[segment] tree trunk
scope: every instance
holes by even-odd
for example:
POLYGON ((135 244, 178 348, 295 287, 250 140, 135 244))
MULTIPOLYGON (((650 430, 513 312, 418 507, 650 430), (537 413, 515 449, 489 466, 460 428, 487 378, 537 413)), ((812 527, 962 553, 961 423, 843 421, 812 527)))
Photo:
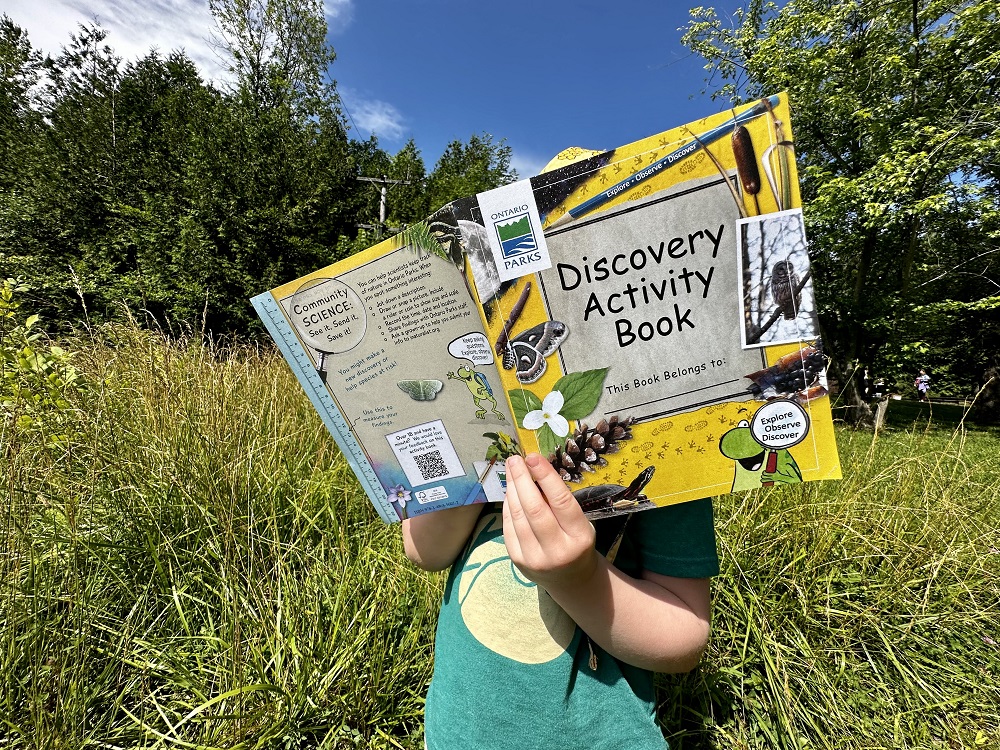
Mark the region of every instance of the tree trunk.
POLYGON ((981 424, 1000 424, 1000 368, 994 366, 987 369, 983 374, 981 388, 976 398, 973 415, 977 422, 981 424))
POLYGON ((847 424, 857 428, 874 429, 875 421, 871 407, 862 399, 858 385, 858 380, 848 366, 843 368, 836 359, 829 359, 828 364, 828 369, 841 387, 833 405, 835 409, 834 414, 835 418, 843 420, 847 424))

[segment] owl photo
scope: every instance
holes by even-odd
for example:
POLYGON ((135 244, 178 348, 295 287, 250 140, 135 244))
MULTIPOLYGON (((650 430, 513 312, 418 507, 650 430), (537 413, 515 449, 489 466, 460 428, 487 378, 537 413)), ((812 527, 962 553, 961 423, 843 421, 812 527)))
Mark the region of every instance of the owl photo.
POLYGON ((801 209, 794 209, 745 219, 738 223, 740 267, 743 281, 743 347, 755 347, 814 339, 818 334, 812 280, 801 209))

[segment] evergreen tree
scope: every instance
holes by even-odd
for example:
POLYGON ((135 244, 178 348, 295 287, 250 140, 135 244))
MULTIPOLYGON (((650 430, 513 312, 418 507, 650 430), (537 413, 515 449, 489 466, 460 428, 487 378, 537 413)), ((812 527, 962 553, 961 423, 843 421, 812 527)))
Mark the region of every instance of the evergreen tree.
POLYGON ((472 135, 467 143, 452 141, 439 159, 427 181, 427 199, 431 212, 455 199, 472 195, 510 183, 517 179, 517 173, 511 166, 512 149, 502 139, 497 143, 491 134, 472 135))

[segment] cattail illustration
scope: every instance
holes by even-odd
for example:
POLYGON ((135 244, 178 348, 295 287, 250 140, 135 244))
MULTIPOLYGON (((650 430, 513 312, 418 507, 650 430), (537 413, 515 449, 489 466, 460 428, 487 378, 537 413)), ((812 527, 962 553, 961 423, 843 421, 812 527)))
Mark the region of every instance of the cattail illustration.
POLYGON ((792 196, 791 164, 794 160, 794 144, 784 136, 783 121, 779 119, 769 99, 762 99, 761 103, 768 111, 773 130, 773 137, 772 144, 762 153, 762 161, 764 170, 779 211, 791 208, 792 196))
POLYGON ((746 127, 738 124, 733 130, 731 141, 739 178, 744 190, 749 194, 753 196, 758 216, 760 212, 757 196, 761 188, 760 173, 750 134, 746 127))

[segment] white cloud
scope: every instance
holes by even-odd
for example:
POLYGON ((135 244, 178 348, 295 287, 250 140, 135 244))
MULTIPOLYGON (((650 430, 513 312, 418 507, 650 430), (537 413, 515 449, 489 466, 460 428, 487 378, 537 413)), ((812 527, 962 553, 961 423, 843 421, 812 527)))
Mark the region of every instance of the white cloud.
MULTIPOLYGON (((99 23, 109 34, 105 42, 125 61, 138 60, 155 48, 163 54, 181 49, 193 60, 206 78, 220 80, 226 77, 224 67, 210 42, 216 27, 207 0, 43 0, 7 0, 5 12, 18 25, 25 29, 34 47, 54 56, 69 43, 70 33, 76 33, 80 24, 99 23)), ((328 24, 342 28, 350 22, 352 0, 324 0, 328 24)))
POLYGON ((538 175, 552 157, 539 157, 533 154, 529 154, 517 148, 512 147, 511 163, 512 167, 516 170, 520 179, 524 179, 538 175))
POLYGON ((405 118, 392 104, 374 99, 367 99, 351 89, 340 86, 338 92, 345 107, 349 113, 351 121, 360 132, 357 137, 366 138, 373 133, 381 140, 392 142, 400 142, 407 131, 405 118))
POLYGON ((351 21, 353 14, 353 0, 324 0, 325 12, 330 33, 343 30, 351 21))

